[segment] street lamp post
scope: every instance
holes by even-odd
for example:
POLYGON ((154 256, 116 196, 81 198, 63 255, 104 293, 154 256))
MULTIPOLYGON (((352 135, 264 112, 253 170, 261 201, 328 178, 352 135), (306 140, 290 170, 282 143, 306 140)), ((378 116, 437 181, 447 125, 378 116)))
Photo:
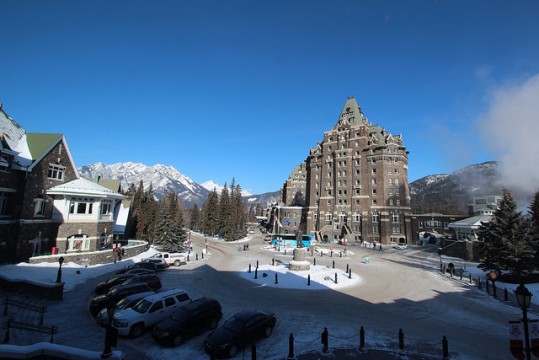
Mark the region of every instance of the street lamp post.
POLYGON ((62 256, 58 259, 59 265, 59 270, 58 268, 56 283, 61 283, 62 273, 62 265, 64 261, 64 257, 62 256))
POLYGON ((524 325, 525 347, 526 357, 527 360, 531 360, 531 350, 530 346, 529 333, 528 320, 527 315, 528 309, 531 303, 531 298, 533 295, 524 285, 522 282, 514 291, 517 299, 518 304, 522 310, 523 316, 522 320, 524 325))
POLYGON ((115 304, 114 302, 110 302, 107 307, 108 322, 107 323, 105 338, 104 348, 103 352, 100 357, 103 358, 108 358, 112 356, 112 338, 111 340, 112 334, 112 322, 114 314, 115 308, 115 304))

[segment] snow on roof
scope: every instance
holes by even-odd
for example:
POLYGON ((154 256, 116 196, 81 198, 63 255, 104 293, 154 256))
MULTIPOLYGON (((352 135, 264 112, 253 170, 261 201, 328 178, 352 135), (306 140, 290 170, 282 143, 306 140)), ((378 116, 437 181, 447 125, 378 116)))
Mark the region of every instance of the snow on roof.
POLYGON ((105 197, 119 199, 123 199, 123 195, 122 195, 96 183, 92 181, 87 180, 83 178, 79 178, 70 182, 55 186, 49 189, 46 193, 53 195, 88 195, 96 197, 105 197))

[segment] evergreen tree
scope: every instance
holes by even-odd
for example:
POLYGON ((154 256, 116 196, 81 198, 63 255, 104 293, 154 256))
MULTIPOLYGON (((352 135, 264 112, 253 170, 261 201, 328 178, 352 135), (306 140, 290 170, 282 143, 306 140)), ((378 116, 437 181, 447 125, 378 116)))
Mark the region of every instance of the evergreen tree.
POLYGON ((203 231, 211 235, 216 235, 218 228, 218 210, 219 202, 217 193, 215 187, 214 190, 208 194, 208 197, 205 203, 204 203, 202 212, 203 217, 202 221, 203 227, 203 231))
POLYGON ((225 240, 230 240, 231 229, 230 226, 230 216, 231 212, 230 197, 228 188, 226 182, 223 188, 219 199, 218 216, 218 231, 217 233, 221 236, 225 238, 225 240))
POLYGON ((167 193, 159 205, 159 213, 155 227, 154 234, 154 245, 163 251, 172 252, 182 251, 183 243, 185 237, 185 233, 181 227, 181 220, 178 222, 178 218, 182 219, 176 193, 167 193))
POLYGON ((230 226, 231 232, 229 236, 231 240, 237 240, 242 238, 246 236, 246 223, 245 206, 243 200, 241 188, 239 184, 235 185, 235 181, 233 178, 231 186, 231 203, 230 226))
POLYGON ((200 227, 199 223, 200 221, 200 211, 198 205, 195 203, 193 207, 190 212, 189 227, 191 229, 194 231, 198 231, 200 227))
POLYGON ((134 192, 126 225, 125 235, 127 239, 131 239, 137 236, 138 219, 138 215, 141 210, 141 205, 143 200, 144 194, 144 185, 142 180, 141 180, 138 187, 134 192))
POLYGON ((152 183, 149 188, 144 194, 141 201, 140 206, 140 211, 137 212, 137 233, 136 235, 137 239, 146 240, 151 243, 153 243, 155 225, 156 223, 157 213, 159 209, 158 202, 155 200, 152 183))
POLYGON ((529 207, 529 214, 533 225, 534 231, 534 235, 539 238, 539 192, 536 192, 532 201, 532 202, 529 207))
POLYGON ((484 243, 481 255, 481 262, 479 267, 483 269, 499 271, 506 270, 510 270, 514 275, 519 276, 525 272, 533 270, 536 246, 536 242, 532 234, 532 226, 531 221, 516 210, 517 206, 509 192, 504 190, 502 200, 491 221, 481 224, 478 235, 478 239, 484 243))

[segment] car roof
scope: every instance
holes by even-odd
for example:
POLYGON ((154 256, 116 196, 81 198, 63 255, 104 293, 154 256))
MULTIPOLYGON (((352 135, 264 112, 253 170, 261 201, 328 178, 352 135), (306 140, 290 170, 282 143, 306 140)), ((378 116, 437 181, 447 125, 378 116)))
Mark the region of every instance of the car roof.
POLYGON ((110 289, 116 289, 121 290, 130 288, 135 287, 141 286, 141 285, 150 287, 145 283, 143 282, 138 282, 136 283, 132 283, 124 285, 122 284, 114 286, 110 289))
POLYGON ((163 291, 147 297, 145 299, 152 302, 156 300, 161 300, 163 297, 172 295, 176 295, 184 293, 188 294, 187 293, 184 289, 182 289, 176 288, 178 289, 174 289, 163 291))
POLYGON ((216 299, 204 297, 192 301, 182 306, 184 308, 188 310, 190 310, 194 309, 203 304, 210 303, 214 303, 218 305, 220 305, 216 299))

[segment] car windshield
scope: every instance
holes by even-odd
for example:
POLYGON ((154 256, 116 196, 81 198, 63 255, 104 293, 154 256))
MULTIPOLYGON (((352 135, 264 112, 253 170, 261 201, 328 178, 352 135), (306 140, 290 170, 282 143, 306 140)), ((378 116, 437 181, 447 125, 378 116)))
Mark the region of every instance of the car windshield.
POLYGON ((244 321, 245 320, 234 317, 233 317, 227 321, 224 325, 225 328, 238 332, 243 330, 244 325, 244 321))
POLYGON ((118 302, 117 301, 116 308, 118 310, 124 309, 129 305, 130 301, 127 297, 125 298, 124 298, 118 302))
POLYGON ((132 307, 132 309, 140 313, 145 313, 151 305, 151 302, 144 299, 142 299, 132 307))
POLYGON ((189 312, 184 309, 180 308, 179 309, 175 311, 171 318, 174 320, 179 321, 181 321, 185 319, 189 316, 189 312))

